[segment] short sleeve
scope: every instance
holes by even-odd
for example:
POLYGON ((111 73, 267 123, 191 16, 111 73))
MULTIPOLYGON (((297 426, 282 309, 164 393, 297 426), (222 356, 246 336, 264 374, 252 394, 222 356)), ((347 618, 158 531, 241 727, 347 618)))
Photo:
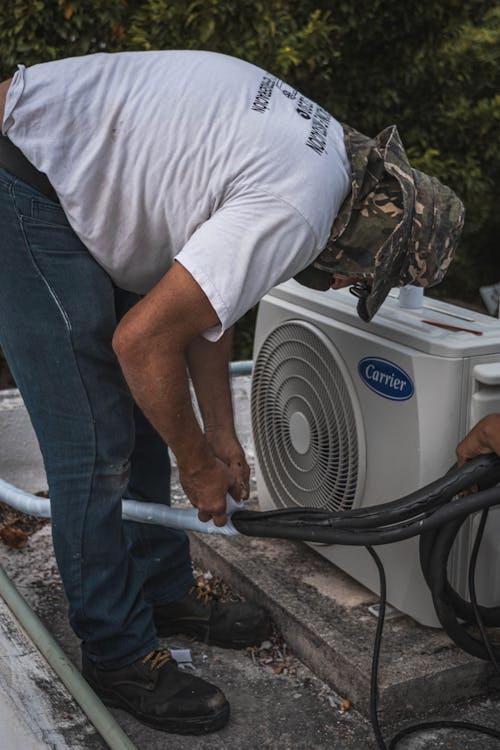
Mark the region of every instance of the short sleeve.
POLYGON ((314 232, 308 222, 295 208, 279 197, 260 191, 242 194, 226 203, 196 230, 176 257, 197 282, 207 296, 219 318, 221 324, 204 332, 204 337, 211 341, 215 341, 266 294, 273 287, 291 278, 315 259, 318 253, 314 232))
POLYGON ((7 135, 9 129, 14 121, 13 115, 12 114, 23 92, 25 83, 24 75, 25 75, 26 66, 19 64, 9 86, 5 103, 3 120, 1 124, 0 122, 2 135, 7 135))

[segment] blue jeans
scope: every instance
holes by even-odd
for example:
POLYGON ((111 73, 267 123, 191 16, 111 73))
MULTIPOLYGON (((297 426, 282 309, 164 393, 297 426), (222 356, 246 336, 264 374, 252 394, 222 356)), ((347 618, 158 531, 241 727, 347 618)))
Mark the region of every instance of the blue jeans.
POLYGON ((166 445, 134 403, 110 343, 119 319, 140 297, 116 288, 105 271, 98 265, 71 228, 60 205, 0 167, 0 344, 29 412, 42 451, 51 500, 54 550, 68 600, 70 622, 90 660, 110 669, 128 665, 158 645, 152 614, 152 603, 166 603, 183 597, 193 581, 187 536, 182 532, 121 520, 121 497, 170 504, 170 464, 166 445))

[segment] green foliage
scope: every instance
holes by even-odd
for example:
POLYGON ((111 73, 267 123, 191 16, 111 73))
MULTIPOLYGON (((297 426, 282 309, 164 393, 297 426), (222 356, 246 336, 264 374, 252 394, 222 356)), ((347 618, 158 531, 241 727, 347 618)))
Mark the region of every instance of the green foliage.
POLYGON ((76 56, 112 49, 118 49, 124 34, 123 22, 126 17, 128 5, 127 0, 9 0, 0 5, 0 55, 2 79, 11 75, 18 63, 30 65, 63 57, 76 56))
MULTIPOLYGON (((466 225, 458 257, 439 291, 465 301, 476 301, 478 285, 500 279, 500 264, 495 253, 500 231, 500 212, 496 206, 500 172, 500 146, 498 137, 500 117, 500 10, 494 0, 427 0, 417 3, 394 0, 368 0, 328 2, 321 0, 196 0, 190 3, 179 0, 13 0, 0 6, 0 55, 2 79, 12 74, 18 61, 29 64, 65 56, 85 54, 103 50, 188 48, 210 49, 244 58, 282 77, 328 109, 333 115, 370 135, 396 122, 414 166, 445 180, 463 198, 467 208, 466 225)), ((240 326, 236 350, 241 357, 249 356, 254 314, 250 314, 240 326)))

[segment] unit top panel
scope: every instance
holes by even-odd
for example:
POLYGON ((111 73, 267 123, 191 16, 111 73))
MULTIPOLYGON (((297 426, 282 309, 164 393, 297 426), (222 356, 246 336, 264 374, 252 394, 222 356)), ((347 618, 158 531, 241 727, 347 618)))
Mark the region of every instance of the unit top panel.
POLYGON ((292 280, 274 288, 265 298, 270 302, 274 298, 282 299, 300 308, 307 309, 343 323, 433 355, 448 357, 468 357, 490 354, 500 354, 500 320, 471 310, 426 297, 422 308, 413 310, 400 307, 399 300, 399 289, 393 289, 373 320, 367 324, 360 319, 356 311, 357 300, 347 289, 322 292, 307 288, 292 280))

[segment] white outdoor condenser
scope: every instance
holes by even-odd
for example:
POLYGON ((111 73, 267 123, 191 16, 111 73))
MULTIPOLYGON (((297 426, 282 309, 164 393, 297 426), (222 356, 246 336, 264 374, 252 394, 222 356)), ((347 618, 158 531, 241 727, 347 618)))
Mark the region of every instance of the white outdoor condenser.
MULTIPOLYGON (((422 309, 410 310, 399 307, 398 290, 394 290, 370 324, 362 322, 356 312, 357 299, 346 290, 319 292, 290 281, 273 289, 260 303, 255 336, 251 407, 259 501, 262 509, 305 506, 338 510, 383 503, 403 496, 442 476, 454 462, 457 443, 481 417, 500 410, 500 322, 494 318, 425 297, 422 309), (438 323, 462 329, 454 332, 431 324, 438 323)), ((387 571, 388 602, 425 625, 438 626, 431 596, 420 570, 417 538, 377 548, 387 571)), ((484 536, 477 571, 477 591, 480 602, 487 606, 500 605, 500 510, 492 509, 484 536)), ((378 574, 365 548, 312 544, 316 550, 373 591, 378 591, 378 574)), ((467 596, 467 566, 477 517, 466 522, 452 552, 449 574, 451 582, 463 596, 467 596)))

